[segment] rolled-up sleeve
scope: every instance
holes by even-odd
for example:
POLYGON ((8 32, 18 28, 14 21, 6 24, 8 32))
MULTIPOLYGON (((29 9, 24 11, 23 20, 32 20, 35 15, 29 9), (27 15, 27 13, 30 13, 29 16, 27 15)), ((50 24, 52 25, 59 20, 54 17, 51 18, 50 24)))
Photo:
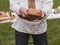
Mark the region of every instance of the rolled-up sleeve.
POLYGON ((10 10, 20 15, 19 8, 20 10, 19 1, 20 0, 9 0, 10 4, 10 10))
POLYGON ((46 13, 47 17, 50 13, 52 9, 53 5, 53 0, 43 0, 42 4, 43 2, 43 11, 46 13))

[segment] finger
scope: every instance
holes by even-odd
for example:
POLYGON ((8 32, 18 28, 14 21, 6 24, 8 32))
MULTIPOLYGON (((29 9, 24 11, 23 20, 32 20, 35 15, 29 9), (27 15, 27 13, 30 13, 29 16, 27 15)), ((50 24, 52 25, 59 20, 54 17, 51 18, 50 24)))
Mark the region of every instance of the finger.
POLYGON ((27 17, 28 14, 27 11, 24 11, 24 13, 27 17))
POLYGON ((26 17, 26 15, 24 14, 21 15, 24 17, 26 17))

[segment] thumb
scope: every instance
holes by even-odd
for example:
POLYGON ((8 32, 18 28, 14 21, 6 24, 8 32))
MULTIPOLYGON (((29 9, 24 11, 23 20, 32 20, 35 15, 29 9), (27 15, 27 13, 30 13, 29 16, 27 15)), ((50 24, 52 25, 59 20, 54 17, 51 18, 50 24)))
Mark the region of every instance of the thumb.
POLYGON ((42 11, 42 16, 40 17, 44 17, 44 13, 42 11))

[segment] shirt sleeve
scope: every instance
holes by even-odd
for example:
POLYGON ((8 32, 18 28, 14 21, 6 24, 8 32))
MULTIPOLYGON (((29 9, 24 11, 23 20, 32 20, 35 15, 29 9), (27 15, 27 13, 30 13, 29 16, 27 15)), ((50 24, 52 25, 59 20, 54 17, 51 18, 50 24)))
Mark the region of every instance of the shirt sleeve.
POLYGON ((42 11, 44 12, 46 16, 45 15, 44 20, 51 12, 53 5, 53 0, 43 0, 42 3, 42 7, 43 7, 42 11))
POLYGON ((15 12, 20 15, 19 8, 20 10, 19 1, 20 0, 9 0, 10 4, 10 10, 14 12, 15 12))

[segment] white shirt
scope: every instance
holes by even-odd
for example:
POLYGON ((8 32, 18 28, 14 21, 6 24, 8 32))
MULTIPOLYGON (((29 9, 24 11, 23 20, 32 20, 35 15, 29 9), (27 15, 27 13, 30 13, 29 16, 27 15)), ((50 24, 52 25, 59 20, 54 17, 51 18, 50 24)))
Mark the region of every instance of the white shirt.
MULTIPOLYGON (((36 9, 42 10, 45 14, 46 12, 46 17, 45 17, 41 20, 29 21, 23 19, 19 17, 18 16, 16 22, 11 26, 18 31, 31 34, 39 34, 43 33, 47 31, 47 27, 46 18, 49 14, 52 8, 53 4, 53 0, 35 0, 35 3, 36 9)), ((20 14, 19 9, 22 7, 24 7, 28 9, 28 0, 10 0, 10 9, 15 12, 15 13, 20 14)))

